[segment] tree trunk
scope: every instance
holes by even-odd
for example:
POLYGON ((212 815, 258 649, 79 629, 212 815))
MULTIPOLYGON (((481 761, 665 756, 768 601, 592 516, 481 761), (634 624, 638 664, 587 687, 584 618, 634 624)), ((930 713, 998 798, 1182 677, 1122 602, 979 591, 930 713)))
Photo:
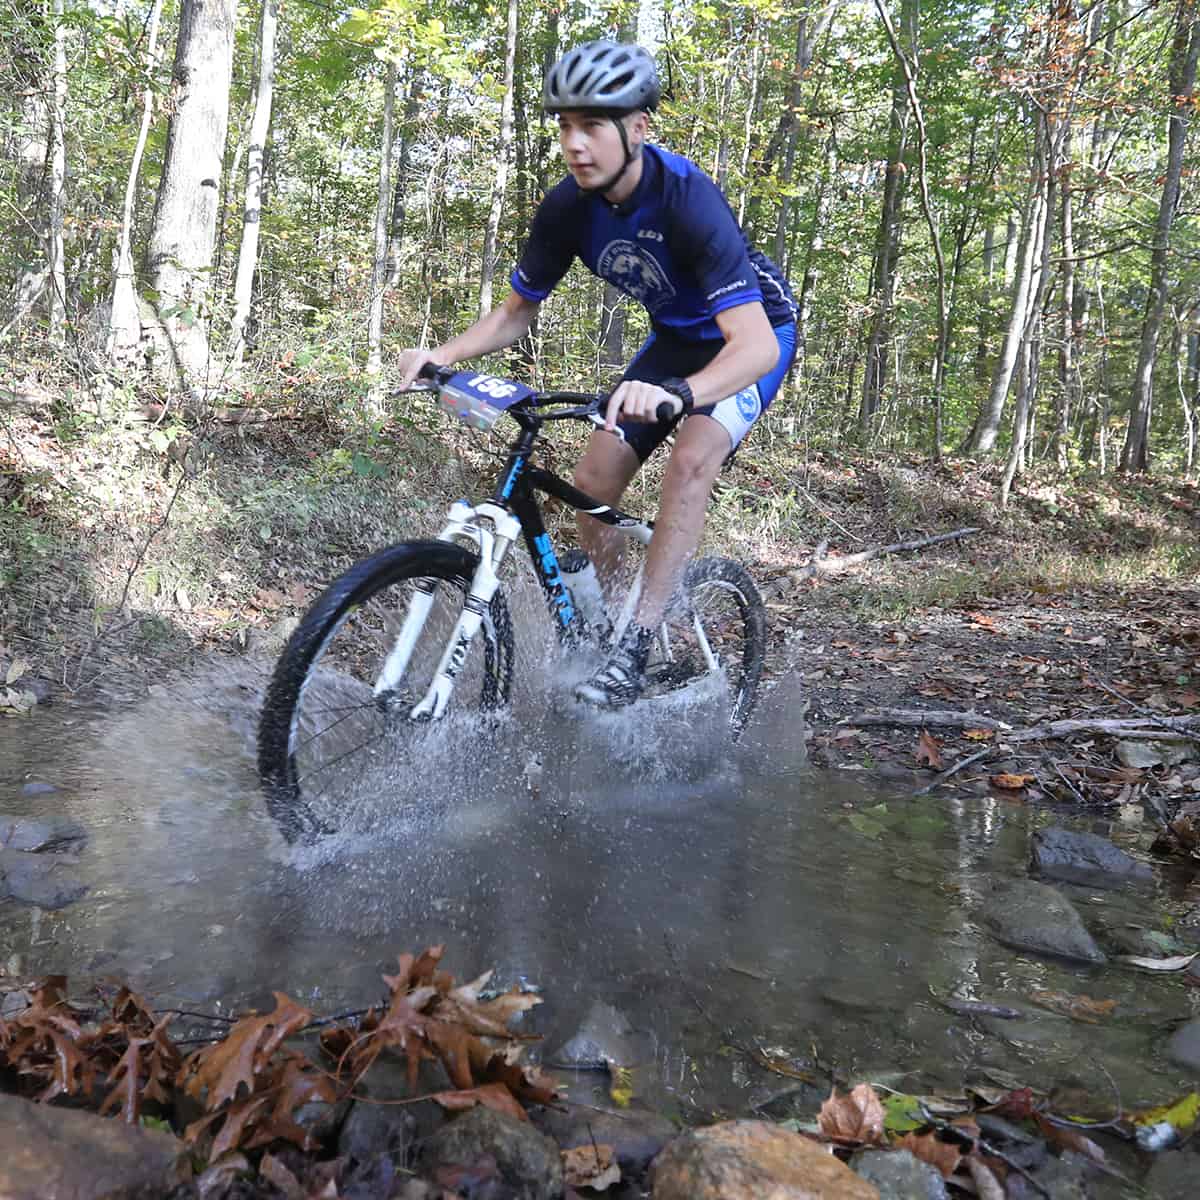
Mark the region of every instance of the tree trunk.
POLYGON ((800 378, 805 374, 813 295, 819 274, 819 256, 824 247, 823 233, 832 203, 833 181, 837 176, 838 166, 836 138, 832 135, 827 140, 825 148, 825 164, 819 181, 803 276, 797 302, 798 307, 796 345, 796 361, 800 378))
MULTIPOLYGON (((891 340, 891 320, 895 297, 902 230, 902 207, 907 174, 906 157, 909 122, 909 108, 903 71, 897 64, 893 76, 888 159, 868 304, 872 312, 865 354, 865 362, 859 414, 860 431, 864 439, 868 436, 884 397, 891 340)), ((901 11, 901 35, 907 42, 911 61, 917 61, 918 43, 918 11, 915 0, 903 0, 901 11)))
POLYGON ((241 238, 234 288, 234 310, 231 328, 233 370, 239 369, 244 355, 246 326, 250 315, 254 276, 257 264, 263 201, 263 174, 264 150, 270 128, 275 76, 275 48, 278 20, 278 0, 262 0, 259 28, 259 69, 246 156, 246 180, 241 238))
POLYGON ((64 234, 66 167, 65 129, 67 90, 67 73, 65 9, 64 0, 53 0, 54 33, 53 99, 50 128, 48 259, 49 284, 48 307, 48 330, 52 344, 62 345, 65 339, 66 327, 66 280, 64 234))
POLYGON ((391 169, 394 105, 397 71, 395 61, 389 60, 386 68, 379 171, 374 228, 374 251, 369 300, 367 377, 369 386, 368 407, 373 414, 381 413, 383 408, 380 381, 382 366, 382 329, 385 287, 387 268, 388 228, 391 194, 391 169))
POLYGON ((50 72, 47 67, 47 49, 41 38, 45 28, 43 12, 33 7, 26 12, 26 27, 9 50, 16 89, 15 103, 16 221, 10 228, 12 247, 18 265, 12 292, 12 314, 5 331, 18 324, 31 312, 45 290, 48 270, 46 239, 48 214, 47 191, 47 173, 50 139, 50 105, 47 101, 50 72))
POLYGON ((1059 356, 1059 385, 1056 397, 1055 425, 1052 440, 1052 450, 1058 470, 1065 473, 1067 466, 1067 444, 1071 415, 1076 411, 1078 399, 1076 353, 1078 330, 1075 322, 1076 300, 1076 282, 1073 195, 1071 181, 1073 136, 1069 125, 1064 138, 1066 158, 1061 174, 1061 229, 1062 273, 1060 301, 1061 341, 1059 356))
MULTIPOLYGON (((126 183, 118 245, 114 257, 114 278, 109 325, 106 341, 106 357, 115 367, 127 361, 136 353, 140 338, 140 323, 131 246, 138 177, 153 116, 154 96, 152 88, 147 84, 142 100, 142 117, 126 183)), ((147 77, 152 79, 158 60, 157 46, 163 0, 155 0, 149 18, 146 64, 147 77)))
POLYGON ((174 107, 169 123, 163 168, 148 251, 149 282, 157 295, 158 318, 177 377, 185 386, 206 382, 208 363, 207 313, 208 269, 212 264, 227 127, 236 11, 234 0, 182 0, 173 78, 174 107))
POLYGON ((420 98, 423 81, 423 71, 410 65, 410 79, 400 136, 394 184, 387 259, 386 288, 391 289, 399 284, 403 266, 403 241, 405 232, 408 173, 412 149, 415 142, 420 98))
POLYGON ((483 248, 479 298, 479 313, 481 317, 491 311, 493 304, 493 282, 496 264, 498 236, 506 189, 513 128, 513 103, 516 47, 518 28, 518 0, 508 0, 505 52, 504 91, 501 109, 500 128, 493 175, 493 189, 483 248))
POLYGON ((1002 415, 1023 341, 1027 334, 1032 302, 1039 281, 1041 232, 1044 226, 1049 170, 1047 139, 1044 114, 1039 108, 1035 118, 1035 152, 1031 185, 1022 216, 1020 238, 1014 271, 1008 323, 1002 348, 995 364, 988 394, 982 403, 967 444, 968 452, 990 454, 998 436, 1002 415))
POLYGON ((1196 0, 1180 0, 1168 74, 1168 93, 1173 104, 1169 122, 1167 159, 1152 251, 1149 288, 1143 320, 1138 359, 1130 400, 1130 419, 1120 461, 1121 471, 1140 472, 1147 468, 1157 341, 1166 301, 1170 233, 1179 199, 1181 173, 1200 48, 1200 17, 1196 0))

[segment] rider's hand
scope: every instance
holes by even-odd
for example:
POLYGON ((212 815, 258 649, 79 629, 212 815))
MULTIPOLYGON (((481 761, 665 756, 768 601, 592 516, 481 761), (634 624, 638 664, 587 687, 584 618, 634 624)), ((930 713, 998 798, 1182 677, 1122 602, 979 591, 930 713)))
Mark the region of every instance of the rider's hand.
POLYGON ((606 410, 605 430, 615 431, 618 420, 622 418, 629 420, 646 423, 656 422, 658 405, 665 401, 674 404, 678 403, 677 398, 656 385, 641 381, 623 381, 610 396, 606 410))
POLYGON ((410 388, 424 365, 430 362, 440 366, 446 364, 438 348, 428 350, 420 349, 408 349, 402 352, 399 358, 398 364, 400 372, 400 390, 410 388))

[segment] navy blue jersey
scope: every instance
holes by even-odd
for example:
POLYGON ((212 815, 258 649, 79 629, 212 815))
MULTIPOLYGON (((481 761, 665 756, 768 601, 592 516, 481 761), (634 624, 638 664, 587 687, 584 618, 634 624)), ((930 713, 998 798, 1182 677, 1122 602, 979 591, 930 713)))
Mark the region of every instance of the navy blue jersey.
POLYGON ((717 312, 749 302, 761 301, 774 327, 795 320, 796 306, 785 278, 773 262, 750 246, 722 192, 708 176, 687 159, 648 144, 643 149, 641 177, 632 195, 616 206, 599 194, 582 191, 570 175, 548 192, 535 214, 529 239, 511 281, 515 290, 529 301, 544 301, 577 257, 594 273, 644 305, 656 329, 693 341, 723 337, 714 319, 717 312))

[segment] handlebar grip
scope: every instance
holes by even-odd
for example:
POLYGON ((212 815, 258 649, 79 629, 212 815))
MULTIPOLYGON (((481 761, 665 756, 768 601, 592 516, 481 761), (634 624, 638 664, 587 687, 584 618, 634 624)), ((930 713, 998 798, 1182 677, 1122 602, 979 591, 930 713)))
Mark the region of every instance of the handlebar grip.
POLYGON ((656 410, 656 420, 661 423, 667 422, 682 414, 686 415, 692 406, 679 397, 672 397, 671 400, 660 402, 656 410))

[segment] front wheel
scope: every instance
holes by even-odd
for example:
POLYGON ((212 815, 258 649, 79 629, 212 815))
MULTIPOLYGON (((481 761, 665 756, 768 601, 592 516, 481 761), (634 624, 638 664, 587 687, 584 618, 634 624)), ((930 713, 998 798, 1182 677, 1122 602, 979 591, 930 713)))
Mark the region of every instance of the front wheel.
POLYGON ((669 608, 647 666, 647 695, 672 692, 718 671, 724 675, 728 688, 730 705, 729 724, 735 739, 743 731, 757 700, 766 649, 766 621, 764 605, 755 583, 744 567, 729 558, 708 557, 695 560, 688 566, 680 594, 669 608))
MULTIPOLYGON (((479 558, 461 546, 432 540, 394 545, 361 561, 328 586, 302 620, 279 658, 266 694, 258 731, 258 770, 268 810, 289 842, 311 842, 338 829, 355 798, 403 777, 404 753, 419 727, 411 715, 434 676, 448 640, 463 609, 466 592, 479 558), (414 600, 429 611, 404 675, 394 686, 380 687, 381 671, 414 600)), ((507 702, 512 680, 513 646, 510 616, 502 592, 496 592, 457 676, 450 709, 495 710, 507 702)))

